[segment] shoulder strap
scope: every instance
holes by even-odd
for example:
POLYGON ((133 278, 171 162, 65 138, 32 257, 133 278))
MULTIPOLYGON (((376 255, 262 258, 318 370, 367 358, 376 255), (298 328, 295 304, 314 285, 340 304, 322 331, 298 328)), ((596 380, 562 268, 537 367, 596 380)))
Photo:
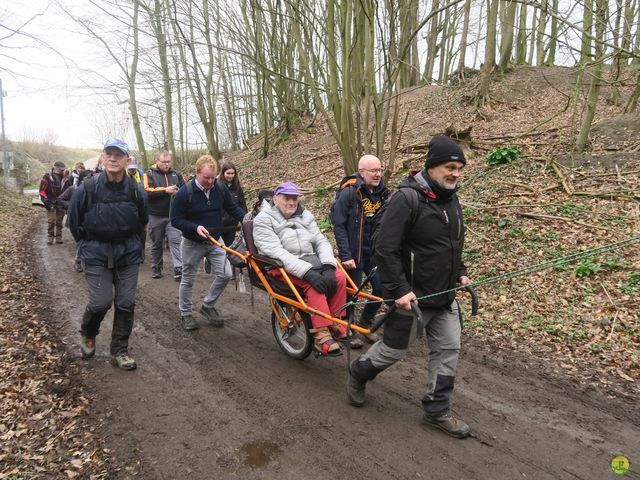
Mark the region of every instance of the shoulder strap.
POLYGON ((129 190, 129 199, 133 201, 137 205, 139 201, 138 182, 133 177, 129 176, 128 175, 129 181, 129 186, 128 184, 129 190))
POLYGON ((192 180, 190 180, 186 182, 187 198, 187 206, 190 206, 192 200, 193 192, 193 184, 192 180))
POLYGON ((87 210, 91 209, 93 203, 94 185, 94 179, 93 175, 89 175, 84 178, 83 183, 85 191, 85 194, 87 198, 87 210))
POLYGON ((418 215, 419 199, 419 193, 413 188, 400 188, 397 190, 401 191, 409 203, 411 211, 411 215, 412 225, 416 223, 418 215), (412 190, 413 194, 407 193, 412 190))

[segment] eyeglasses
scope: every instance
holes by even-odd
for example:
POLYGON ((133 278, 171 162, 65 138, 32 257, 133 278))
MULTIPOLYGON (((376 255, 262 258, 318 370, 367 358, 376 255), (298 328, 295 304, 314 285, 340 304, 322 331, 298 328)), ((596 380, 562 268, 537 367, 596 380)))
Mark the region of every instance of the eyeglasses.
POLYGON ((373 174, 381 174, 383 170, 381 169, 383 168, 369 169, 364 168, 360 169, 363 170, 373 174))
POLYGON ((171 160, 167 160, 163 161, 158 160, 157 163, 164 164, 171 164, 171 160))

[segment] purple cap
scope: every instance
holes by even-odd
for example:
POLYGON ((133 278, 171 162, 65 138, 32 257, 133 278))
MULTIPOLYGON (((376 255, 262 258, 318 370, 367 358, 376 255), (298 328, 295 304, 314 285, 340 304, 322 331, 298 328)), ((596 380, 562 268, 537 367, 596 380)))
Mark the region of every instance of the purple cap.
POLYGON ((129 155, 129 148, 127 144, 123 141, 118 139, 112 138, 113 139, 108 139, 105 143, 103 149, 105 150, 110 147, 114 147, 118 149, 122 152, 127 155, 129 155))
POLYGON ((283 182, 275 188, 273 195, 276 196, 280 194, 295 196, 301 196, 302 194, 296 184, 292 182, 283 182))

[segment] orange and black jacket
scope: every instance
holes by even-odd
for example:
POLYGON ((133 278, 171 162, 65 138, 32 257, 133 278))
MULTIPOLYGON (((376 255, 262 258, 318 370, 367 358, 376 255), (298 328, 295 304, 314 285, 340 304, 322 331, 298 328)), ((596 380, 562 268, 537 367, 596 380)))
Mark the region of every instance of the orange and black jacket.
POLYGON ((48 173, 44 174, 41 180, 39 190, 39 194, 45 206, 48 206, 56 203, 59 196, 73 184, 73 180, 68 171, 65 170, 64 172, 58 175, 54 174, 53 169, 48 173))
POLYGON ((372 191, 367 188, 361 176, 357 174, 346 177, 342 180, 331 212, 333 228, 340 259, 342 262, 353 259, 357 266, 363 259, 371 256, 371 220, 390 192, 386 187, 383 181, 372 191))
POLYGON ((148 196, 148 202, 149 214, 157 216, 166 217, 170 217, 170 209, 172 196, 166 193, 166 188, 175 184, 179 188, 184 185, 184 181, 180 173, 170 168, 165 174, 157 168, 157 164, 153 164, 143 175, 143 186, 148 196))

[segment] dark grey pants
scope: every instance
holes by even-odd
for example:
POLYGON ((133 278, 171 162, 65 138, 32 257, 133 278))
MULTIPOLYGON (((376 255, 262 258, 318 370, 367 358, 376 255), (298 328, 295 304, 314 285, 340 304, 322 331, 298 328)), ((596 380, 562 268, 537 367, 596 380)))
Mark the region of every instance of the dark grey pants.
POLYGON ((86 265, 84 270, 89 296, 89 300, 81 327, 81 333, 90 338, 95 338, 99 331, 102 320, 113 304, 115 308, 111 345, 111 354, 125 353, 128 349, 128 340, 132 330, 133 324, 137 283, 138 279, 139 265, 135 264, 111 269, 96 265, 86 265))
POLYGON ((150 214, 148 228, 151 241, 151 258, 153 267, 163 267, 163 246, 165 235, 168 240, 170 253, 172 261, 174 267, 182 267, 182 259, 180 249, 182 237, 181 231, 172 226, 169 217, 162 217, 150 214))
POLYGON ((449 409, 461 343, 461 330, 458 303, 454 301, 449 308, 432 308, 422 309, 422 324, 409 312, 399 311, 388 320, 385 326, 383 339, 377 342, 364 354, 351 364, 351 374, 360 381, 372 380, 381 372, 406 356, 411 345, 415 340, 419 331, 425 329, 429 349, 428 368, 428 382, 426 391, 421 403, 426 412, 434 413, 444 411, 449 409))

